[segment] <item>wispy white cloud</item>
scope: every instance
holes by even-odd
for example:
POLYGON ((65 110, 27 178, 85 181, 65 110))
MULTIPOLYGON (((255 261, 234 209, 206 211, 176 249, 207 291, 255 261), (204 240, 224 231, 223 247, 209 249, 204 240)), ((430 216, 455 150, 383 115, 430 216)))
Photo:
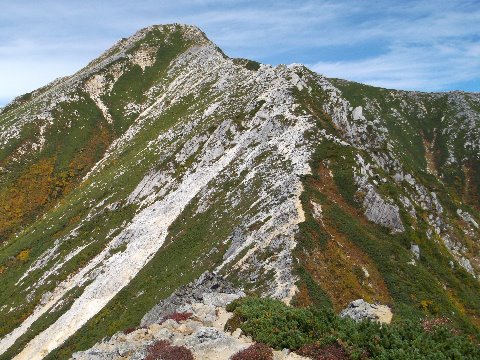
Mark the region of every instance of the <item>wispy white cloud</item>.
POLYGON ((480 72, 479 49, 476 45, 451 46, 443 44, 430 47, 423 47, 403 46, 390 48, 388 52, 374 57, 359 60, 318 62, 310 65, 313 70, 331 77, 343 78, 381 87, 430 91, 449 90, 455 89, 455 84, 464 82, 479 78, 480 72))
POLYGON ((85 62, 76 62, 72 60, 67 62, 57 61, 49 61, 45 58, 39 63, 33 60, 28 59, 20 60, 6 60, 0 59, 1 76, 0 97, 0 102, 3 98, 3 105, 16 96, 36 89, 50 82, 56 78, 72 74, 85 64, 85 62))
POLYGON ((458 88, 467 81, 479 84, 469 89, 480 90, 480 7, 477 0, 459 0, 451 2, 440 0, 376 0, 302 0, 294 1, 276 0, 257 1, 243 0, 178 0, 171 2, 152 0, 135 1, 121 0, 72 0, 67 2, 56 0, 3 1, 0 16, 0 98, 8 98, 33 89, 59 76, 74 72, 107 48, 115 41, 151 24, 178 22, 195 24, 201 27, 207 35, 230 55, 252 58, 263 62, 278 63, 302 62, 327 75, 361 81, 380 86, 422 90, 441 90, 458 88))
POLYGON ((369 38, 379 42, 388 44, 385 51, 373 57, 367 53, 357 58, 325 61, 321 60, 310 64, 311 68, 328 76, 344 78, 383 87, 432 91, 458 89, 461 84, 477 80, 475 91, 480 91, 480 7, 473 2, 450 2, 433 1, 409 3, 406 7, 402 2, 390 9, 394 12, 387 19, 379 20, 371 19, 362 24, 357 32, 352 34, 352 41, 365 41, 369 38))

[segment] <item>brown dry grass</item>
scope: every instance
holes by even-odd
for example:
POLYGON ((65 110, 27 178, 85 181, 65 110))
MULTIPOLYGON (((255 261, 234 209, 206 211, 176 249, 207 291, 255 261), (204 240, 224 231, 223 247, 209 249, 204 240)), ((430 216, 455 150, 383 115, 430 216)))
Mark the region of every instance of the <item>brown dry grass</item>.
POLYGON ((0 238, 5 237, 17 226, 23 221, 26 216, 37 211, 45 206, 49 200, 49 196, 54 186, 54 179, 53 175, 55 158, 48 159, 43 159, 27 168, 25 172, 10 186, 4 189, 0 194, 0 238))
POLYGON ((465 182, 463 194, 462 199, 463 202, 469 204, 473 206, 478 210, 480 210, 480 194, 478 194, 476 185, 474 179, 474 170, 473 168, 474 164, 469 164, 467 165, 463 165, 462 168, 465 178, 465 182))
MULTIPOLYGON (((373 262, 361 249, 350 241, 325 219, 318 224, 331 236, 325 247, 319 247, 308 253, 304 253, 300 259, 312 278, 327 294, 331 300, 335 310, 342 310, 349 302, 362 297, 367 301, 379 301, 383 303, 391 303, 391 298, 383 278, 373 262), (365 274, 363 269, 367 270, 368 278, 365 274)), ((313 182, 313 186, 330 200, 338 205, 347 213, 365 223, 368 223, 359 210, 349 205, 341 195, 328 169, 324 164, 321 163, 317 170, 321 180, 313 182)), ((301 285, 296 300, 300 306, 308 306, 310 301, 306 287, 301 285)), ((312 211, 312 204, 307 204, 306 211, 312 211)))
POLYGON ((301 348, 297 351, 298 354, 309 358, 315 360, 346 360, 351 359, 343 347, 340 344, 336 343, 331 345, 321 346, 316 344, 312 344, 306 345, 301 348))

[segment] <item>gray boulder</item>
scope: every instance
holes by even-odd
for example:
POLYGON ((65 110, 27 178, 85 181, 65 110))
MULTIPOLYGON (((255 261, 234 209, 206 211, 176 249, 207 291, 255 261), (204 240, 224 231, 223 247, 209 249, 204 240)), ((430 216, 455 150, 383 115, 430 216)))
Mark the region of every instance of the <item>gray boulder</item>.
POLYGON ((388 306, 379 304, 371 304, 367 302, 362 299, 357 299, 349 304, 346 309, 342 310, 339 316, 342 317, 349 317, 356 321, 368 320, 375 321, 382 323, 390 323, 393 315, 390 308, 388 306))
POLYGON ((244 292, 236 288, 221 276, 211 272, 205 272, 196 280, 184 286, 177 289, 173 294, 156 305, 148 312, 144 316, 141 321, 141 326, 147 326, 151 324, 160 322, 166 316, 182 309, 189 309, 188 304, 202 303, 216 307, 223 307, 235 299, 245 296, 244 292))
POLYGON ((398 206, 384 200, 376 191, 372 185, 366 185, 367 192, 363 201, 363 205, 365 209, 365 215, 369 220, 386 227, 390 229, 395 233, 399 233, 405 231, 400 215, 398 206))

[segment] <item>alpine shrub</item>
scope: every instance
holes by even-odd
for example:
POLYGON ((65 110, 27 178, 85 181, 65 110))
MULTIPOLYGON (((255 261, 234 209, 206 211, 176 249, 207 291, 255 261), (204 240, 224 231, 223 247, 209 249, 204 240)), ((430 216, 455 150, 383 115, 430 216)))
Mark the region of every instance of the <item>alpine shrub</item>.
POLYGON ((249 297, 236 300, 227 306, 227 310, 233 312, 233 316, 226 325, 227 330, 232 331, 238 327, 257 342, 261 342, 276 349, 288 348, 313 359, 402 359, 407 360, 430 359, 480 359, 480 347, 466 336, 447 326, 448 321, 444 319, 435 321, 434 325, 411 320, 397 322, 389 325, 368 321, 356 322, 348 318, 340 318, 332 312, 311 308, 296 308, 288 306, 278 300, 249 297))
POLYGON ((147 349, 147 355, 144 360, 194 360, 193 355, 190 350, 182 346, 175 346, 171 345, 168 341, 164 340, 160 340, 151 345, 147 349))
POLYGON ((273 353, 272 349, 268 346, 264 344, 260 343, 256 343, 245 349, 240 351, 232 356, 231 360, 273 360, 273 353))

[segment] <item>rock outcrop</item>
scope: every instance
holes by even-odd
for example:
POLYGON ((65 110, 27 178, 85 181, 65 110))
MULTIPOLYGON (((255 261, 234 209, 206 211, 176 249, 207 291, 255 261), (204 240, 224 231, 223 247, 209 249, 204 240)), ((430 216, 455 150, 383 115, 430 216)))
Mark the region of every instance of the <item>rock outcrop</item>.
POLYGON ((382 323, 390 323, 393 315, 390 308, 388 306, 379 304, 371 304, 367 302, 362 299, 357 299, 349 304, 346 309, 342 310, 339 317, 349 317, 356 321, 368 320, 375 321, 382 323))
POLYGON ((0 112, 0 359, 68 358, 86 340, 89 328, 96 327, 95 336, 123 327, 122 315, 135 308, 135 314, 145 314, 154 297, 174 294, 146 314, 141 324, 155 328, 170 312, 194 312, 198 327, 211 327, 224 304, 243 294, 213 273, 221 274, 248 290, 288 302, 298 295, 308 304, 317 297, 315 287, 328 288, 327 297, 341 299, 341 307, 354 298, 371 298, 402 304, 416 312, 427 285, 444 306, 443 311, 463 324, 466 319, 459 314, 480 314, 480 305, 464 296, 480 292, 479 274, 480 203, 480 95, 476 93, 422 93, 382 89, 322 76, 299 64, 273 66, 229 58, 195 26, 172 24, 148 27, 119 42, 80 71, 16 99, 0 112), (342 278, 347 287, 338 286, 322 273, 342 278), (177 290, 182 285, 208 270, 197 282, 177 290), (333 263, 318 255, 327 248, 333 263), (438 176, 428 173, 433 167, 438 176))
MULTIPOLYGON (((168 298, 158 304, 143 317, 140 327, 117 333, 109 339, 102 341, 85 351, 74 353, 71 360, 142 360, 146 357, 148 347, 159 341, 167 341, 174 346, 180 346, 189 349, 196 360, 226 360, 238 352, 247 348, 254 343, 250 337, 242 335, 241 329, 237 329, 231 333, 224 331, 225 325, 232 315, 225 310, 225 305, 237 298, 244 296, 243 292, 234 287, 220 276, 207 272, 195 281, 179 289, 168 298)), ((298 355, 284 351, 274 351, 274 360, 294 360, 307 359, 298 355)))
MULTIPOLYGON (((176 290, 172 295, 155 306, 143 317, 140 326, 147 326, 156 323, 161 322, 164 317, 175 312, 186 312, 193 311, 195 306, 193 304, 201 303, 211 308, 220 307, 224 307, 229 303, 238 298, 245 296, 244 292, 234 287, 221 276, 210 272, 206 272, 195 281, 176 290)), ((208 312, 204 318, 209 318, 208 312)), ((198 310, 194 312, 198 313, 198 310)))
POLYGON ((375 190, 372 185, 366 186, 367 192, 363 201, 363 205, 365 209, 365 214, 368 219, 378 224, 390 228, 394 232, 402 232, 405 230, 400 217, 398 206, 392 204, 385 201, 375 190))

